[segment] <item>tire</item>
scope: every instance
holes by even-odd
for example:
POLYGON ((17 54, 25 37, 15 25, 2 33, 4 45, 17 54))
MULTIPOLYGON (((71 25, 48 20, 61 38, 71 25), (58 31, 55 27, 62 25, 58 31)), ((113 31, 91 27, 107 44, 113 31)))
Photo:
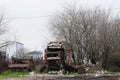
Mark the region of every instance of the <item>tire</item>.
POLYGON ((47 73, 48 71, 46 66, 45 65, 41 67, 40 70, 41 73, 47 73))

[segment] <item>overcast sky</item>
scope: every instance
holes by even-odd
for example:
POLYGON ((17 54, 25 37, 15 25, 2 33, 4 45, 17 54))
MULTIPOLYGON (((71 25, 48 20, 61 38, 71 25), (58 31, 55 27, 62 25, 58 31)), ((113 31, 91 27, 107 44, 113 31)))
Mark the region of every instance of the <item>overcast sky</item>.
POLYGON ((77 6, 87 7, 94 8, 92 7, 98 6, 104 8, 116 9, 116 7, 119 12, 120 10, 120 0, 0 0, 0 7, 4 13, 7 20, 8 22, 9 20, 8 26, 10 29, 9 33, 8 31, 9 36, 9 40, 16 40, 24 44, 25 47, 32 50, 43 50, 46 46, 46 44, 50 41, 54 40, 54 35, 53 37, 50 31, 49 32, 48 25, 49 27, 48 21, 51 15, 55 15, 53 14, 57 12, 57 11, 61 11, 65 5, 73 3, 76 3, 77 6))

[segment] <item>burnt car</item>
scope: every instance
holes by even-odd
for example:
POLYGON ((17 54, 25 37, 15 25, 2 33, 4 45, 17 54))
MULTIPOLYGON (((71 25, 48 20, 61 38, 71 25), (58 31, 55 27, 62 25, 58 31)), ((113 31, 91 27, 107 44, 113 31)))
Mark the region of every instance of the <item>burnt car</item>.
POLYGON ((26 58, 13 58, 11 62, 8 67, 10 68, 8 69, 11 69, 13 71, 30 71, 34 70, 34 65, 33 58, 32 57, 28 57, 26 58))

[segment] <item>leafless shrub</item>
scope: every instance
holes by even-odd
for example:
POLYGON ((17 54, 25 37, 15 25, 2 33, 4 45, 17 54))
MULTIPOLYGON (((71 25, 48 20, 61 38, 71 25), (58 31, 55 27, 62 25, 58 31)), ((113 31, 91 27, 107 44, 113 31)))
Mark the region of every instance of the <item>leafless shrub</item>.
POLYGON ((73 52, 73 58, 74 62, 78 64, 82 64, 91 60, 92 63, 95 64, 98 62, 102 62, 102 66, 103 68, 107 68, 108 66, 108 57, 110 54, 115 52, 120 53, 120 44, 119 46, 120 40, 120 17, 116 16, 113 17, 110 11, 106 11, 105 9, 98 9, 100 8, 92 9, 76 9, 75 7, 73 8, 65 8, 63 11, 52 17, 52 19, 50 22, 50 27, 54 33, 54 34, 56 37, 57 41, 64 41, 70 48, 73 52))
MULTIPOLYGON (((7 54, 3 51, 2 52, 0 48, 0 72, 5 71, 3 70, 7 69, 7 65, 6 56, 3 54, 7 54)), ((0 36, 6 32, 7 30, 7 24, 8 23, 4 22, 4 18, 3 13, 0 13, 0 36)))

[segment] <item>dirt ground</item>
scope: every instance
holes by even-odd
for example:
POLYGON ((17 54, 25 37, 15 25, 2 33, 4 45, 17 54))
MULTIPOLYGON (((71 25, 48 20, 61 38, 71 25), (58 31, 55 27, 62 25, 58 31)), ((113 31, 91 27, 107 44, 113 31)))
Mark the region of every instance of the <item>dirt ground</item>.
POLYGON ((120 80, 120 72, 116 73, 111 73, 107 72, 101 68, 97 66, 93 65, 83 65, 83 68, 86 69, 86 73, 80 74, 74 75, 76 74, 72 75, 64 75, 60 73, 56 74, 58 73, 54 74, 37 74, 33 72, 35 74, 30 74, 26 76, 23 77, 23 76, 20 78, 13 78, 3 79, 6 80, 120 80))
POLYGON ((43 75, 38 74, 36 75, 30 75, 23 78, 13 78, 9 79, 11 78, 5 79, 3 80, 120 80, 120 75, 110 75, 112 74, 108 75, 110 74, 106 75, 99 75, 97 76, 93 74, 87 75, 74 76, 70 75, 69 76, 63 75, 56 75, 42 74, 43 75))

